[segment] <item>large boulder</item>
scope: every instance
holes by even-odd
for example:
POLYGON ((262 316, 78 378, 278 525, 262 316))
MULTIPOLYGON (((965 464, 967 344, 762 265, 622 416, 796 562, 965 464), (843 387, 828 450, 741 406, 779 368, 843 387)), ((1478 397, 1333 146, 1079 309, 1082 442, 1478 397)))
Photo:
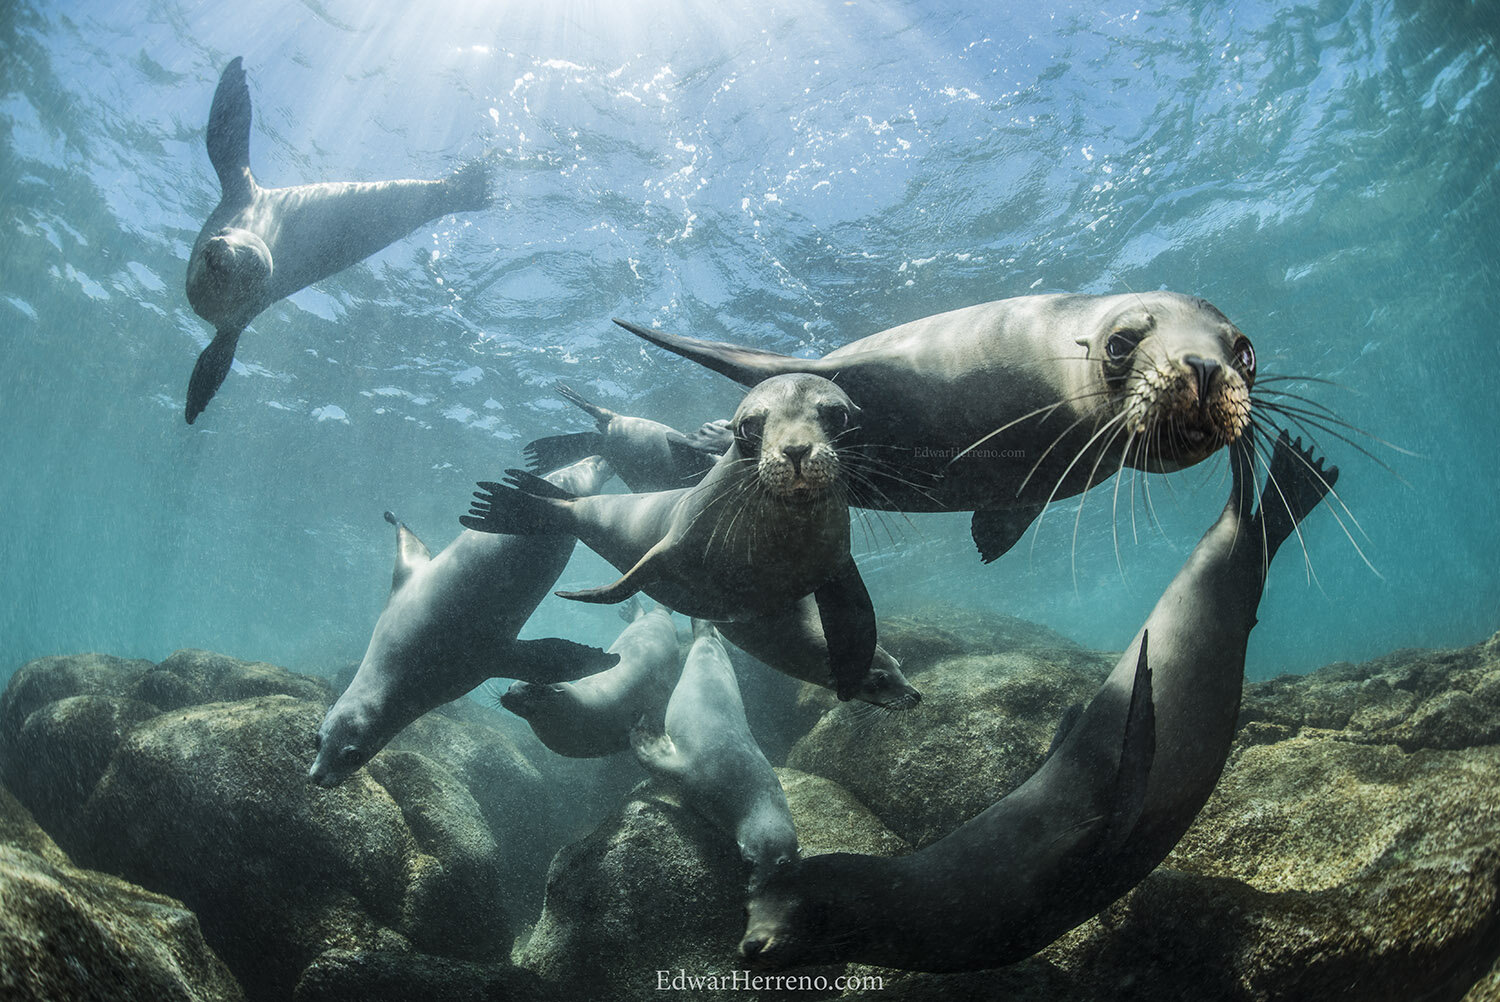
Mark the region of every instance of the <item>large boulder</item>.
POLYGON ((880 642, 901 664, 904 673, 911 677, 942 661, 966 655, 985 655, 1011 651, 1035 651, 1082 650, 1076 642, 1045 626, 999 612, 948 605, 926 605, 902 614, 880 619, 879 627, 880 642))
POLYGON ((1039 649, 987 655, 961 655, 931 666, 921 673, 922 702, 914 710, 874 715, 868 709, 847 703, 825 714, 809 734, 797 742, 788 757, 789 767, 833 780, 873 812, 891 830, 917 848, 930 844, 999 799, 1029 776, 1044 758, 1061 716, 1068 706, 1091 698, 1114 663, 1114 656, 1081 651, 1039 649))
POLYGON ((424 954, 330 950, 323 954, 305 970, 292 996, 292 1002, 505 1002, 545 1002, 550 997, 536 975, 507 963, 481 964, 424 954))
POLYGON ((6 790, 0 787, 0 999, 87 1002, 240 1002, 244 995, 226 967, 205 943, 196 920, 180 903, 108 875, 77 869, 6 790))

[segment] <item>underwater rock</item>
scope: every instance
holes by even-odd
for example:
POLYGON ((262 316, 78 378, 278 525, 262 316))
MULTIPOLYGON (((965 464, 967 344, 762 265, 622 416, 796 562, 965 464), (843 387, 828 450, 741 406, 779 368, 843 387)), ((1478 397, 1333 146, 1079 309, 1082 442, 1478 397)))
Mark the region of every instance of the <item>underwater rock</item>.
POLYGON ((882 618, 879 623, 880 642, 901 664, 903 672, 909 677, 939 662, 964 655, 985 655, 1007 651, 1034 650, 1082 650, 1076 642, 1045 626, 998 612, 947 605, 928 605, 906 614, 882 618))
POLYGON ((416 953, 366 952, 329 950, 307 967, 292 996, 292 1002, 487 1002, 544 1002, 548 997, 539 979, 532 973, 508 964, 485 965, 416 953))
MULTIPOLYGON (((559 852, 548 874, 546 905, 520 960, 565 998, 659 998, 658 971, 728 974, 739 967, 735 949, 743 931, 745 890, 750 871, 732 840, 658 783, 646 782, 589 836, 559 852)), ((805 832, 817 851, 897 851, 903 844, 845 791, 825 779, 778 769, 800 837, 805 832)))
POLYGON ((995 802, 1026 779, 1043 760, 1064 709, 1094 695, 1116 657, 1092 652, 1041 649, 992 655, 967 655, 949 659, 925 669, 921 676, 922 704, 902 713, 867 713, 849 703, 825 714, 809 734, 796 743, 786 761, 790 767, 834 780, 874 813, 891 830, 917 849, 932 843, 995 802))
POLYGON ((206 945, 195 917, 176 901, 104 874, 77 869, 9 793, 0 787, 0 998, 97 1002, 136 1000, 159 1002, 241 1002, 244 994, 221 960, 206 945))

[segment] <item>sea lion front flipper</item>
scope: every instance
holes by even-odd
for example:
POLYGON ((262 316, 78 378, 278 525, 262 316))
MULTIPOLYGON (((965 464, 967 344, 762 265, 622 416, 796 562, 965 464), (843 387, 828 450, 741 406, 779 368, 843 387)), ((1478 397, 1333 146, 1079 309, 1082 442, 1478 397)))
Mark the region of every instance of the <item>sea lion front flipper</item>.
POLYGON ((1044 759, 1050 758, 1056 752, 1081 716, 1085 707, 1084 702, 1076 702, 1065 710, 1060 719, 1044 759))
POLYGON ((653 775, 674 781, 680 779, 687 771, 686 760, 676 747, 670 736, 663 732, 653 732, 646 727, 644 715, 642 721, 632 728, 629 735, 630 745, 641 766, 653 775))
POLYGON ((1045 506, 1037 504, 1029 505, 975 510, 971 524, 972 536, 983 563, 990 563, 1009 550, 1023 535, 1045 506))
POLYGON ((606 670, 618 664, 619 656, 594 647, 559 638, 546 638, 531 640, 519 640, 510 645, 501 658, 499 675, 537 684, 548 684, 574 680, 606 670))
POLYGON ((391 592, 395 593, 408 580, 415 569, 431 561, 430 551, 415 534, 390 511, 385 511, 384 515, 385 521, 397 527, 397 553, 393 575, 391 592))
POLYGON ((629 571, 612 584, 596 588, 570 592, 556 591, 556 595, 562 598, 596 604, 614 604, 626 600, 655 580, 658 575, 657 569, 650 566, 654 559, 667 549, 666 540, 661 540, 645 553, 629 571))
POLYGON ((802 359, 732 344, 679 336, 638 325, 616 318, 613 322, 635 335, 665 349, 697 362, 746 386, 753 386, 774 375, 806 372, 827 376, 837 371, 837 363, 827 363, 819 359, 802 359))
POLYGON ((870 669, 876 645, 876 624, 871 599, 854 562, 850 559, 839 572, 817 589, 814 593, 829 652, 829 661, 838 697, 842 702, 851 699, 870 669))
POLYGON ((1121 757, 1114 785, 1114 794, 1102 843, 1109 849, 1118 848, 1131 834, 1144 808, 1147 786, 1156 748, 1154 701, 1152 689, 1152 675, 1147 656, 1148 633, 1143 632, 1121 747, 1121 757))
POLYGON ((223 201, 232 205, 250 201, 249 140, 251 121, 251 101, 241 57, 236 57, 227 65, 222 74, 211 105, 206 141, 209 157, 221 184, 223 201))
POLYGON ((188 385, 185 409, 186 423, 192 424, 221 386, 231 366, 242 329, 218 330, 214 338, 198 357, 188 385))

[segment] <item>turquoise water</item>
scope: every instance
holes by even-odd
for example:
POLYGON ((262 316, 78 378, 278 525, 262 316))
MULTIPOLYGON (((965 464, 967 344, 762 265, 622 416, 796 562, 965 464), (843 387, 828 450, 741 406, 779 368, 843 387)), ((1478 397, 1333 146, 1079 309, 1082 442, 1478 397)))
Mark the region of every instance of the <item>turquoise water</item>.
MULTIPOLYGON (((1500 628, 1494 423, 1497 376, 1497 20, 1493 3, 1186 4, 1101 11, 1098 4, 1054 4, 1054 13, 997 12, 992 4, 802 3, 785 7, 696 3, 351 3, 12 3, 0 15, 0 454, 7 524, 0 601, 0 678, 30 657, 89 649, 156 659, 188 645, 325 672, 359 659, 388 587, 393 540, 380 512, 394 508, 435 550, 454 535, 472 483, 518 464, 528 439, 588 427, 550 388, 560 379, 612 408, 688 427, 730 413, 739 395, 729 381, 637 342, 608 322, 615 315, 681 332, 809 355, 925 314, 1028 292, 1172 289, 1208 297, 1255 341, 1262 372, 1319 377, 1306 391, 1397 451, 1355 434, 1376 459, 1325 435, 1347 512, 1318 511, 1274 569, 1248 659, 1252 677, 1372 656, 1396 647, 1468 644, 1500 628), (265 185, 437 175, 476 157, 494 163, 500 198, 492 210, 438 220, 357 266, 267 309, 242 338, 234 372, 194 427, 181 420, 186 378, 210 333, 182 292, 189 247, 220 193, 203 145, 208 108, 221 69, 243 55, 255 109, 251 164, 265 185)), ((1122 647, 1225 498, 1223 458, 1150 483, 1159 528, 1148 525, 1143 492, 1111 514, 1113 483, 1055 509, 997 565, 980 566, 963 515, 874 518, 860 538, 860 561, 880 612, 935 600, 1034 618, 1099 648, 1122 647)), ((619 629, 613 613, 548 599, 525 634, 607 643, 619 629)), ((616 575, 580 549, 561 586, 599 585, 616 575)))

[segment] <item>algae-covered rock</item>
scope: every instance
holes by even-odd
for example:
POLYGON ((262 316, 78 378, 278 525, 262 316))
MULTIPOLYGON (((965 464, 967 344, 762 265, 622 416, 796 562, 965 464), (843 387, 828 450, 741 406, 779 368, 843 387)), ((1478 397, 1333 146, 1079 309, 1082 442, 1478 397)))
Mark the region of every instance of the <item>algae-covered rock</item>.
POLYGON ((292 1002, 476 1002, 546 1002, 550 998, 539 979, 532 973, 507 964, 481 964, 416 953, 370 952, 331 950, 318 957, 304 972, 292 996, 292 1002))
POLYGON ((196 920, 180 903, 104 874, 77 869, 8 792, 0 787, 0 999, 83 1002, 239 1002, 244 995, 226 967, 205 943, 196 920))
POLYGON ((909 677, 945 660, 966 655, 986 655, 1025 650, 1082 650, 1076 642, 1047 627, 999 612, 946 605, 927 605, 906 614, 882 618, 879 623, 880 642, 901 664, 904 673, 909 677))
POLYGON ((849 791, 897 834, 917 849, 934 841, 986 808, 1027 778, 1040 765, 1066 707, 1091 698, 1114 661, 1113 656, 1083 652, 1036 650, 984 656, 968 655, 943 661, 921 673, 922 704, 902 713, 872 714, 848 704, 825 714, 814 729, 796 744, 788 758, 789 767, 829 778, 849 791))
POLYGON ((898 856, 910 851, 907 843, 888 829, 873 813, 846 790, 830 780, 789 768, 778 768, 776 772, 785 793, 798 836, 800 853, 803 857, 833 852, 853 852, 882 856, 898 856))

